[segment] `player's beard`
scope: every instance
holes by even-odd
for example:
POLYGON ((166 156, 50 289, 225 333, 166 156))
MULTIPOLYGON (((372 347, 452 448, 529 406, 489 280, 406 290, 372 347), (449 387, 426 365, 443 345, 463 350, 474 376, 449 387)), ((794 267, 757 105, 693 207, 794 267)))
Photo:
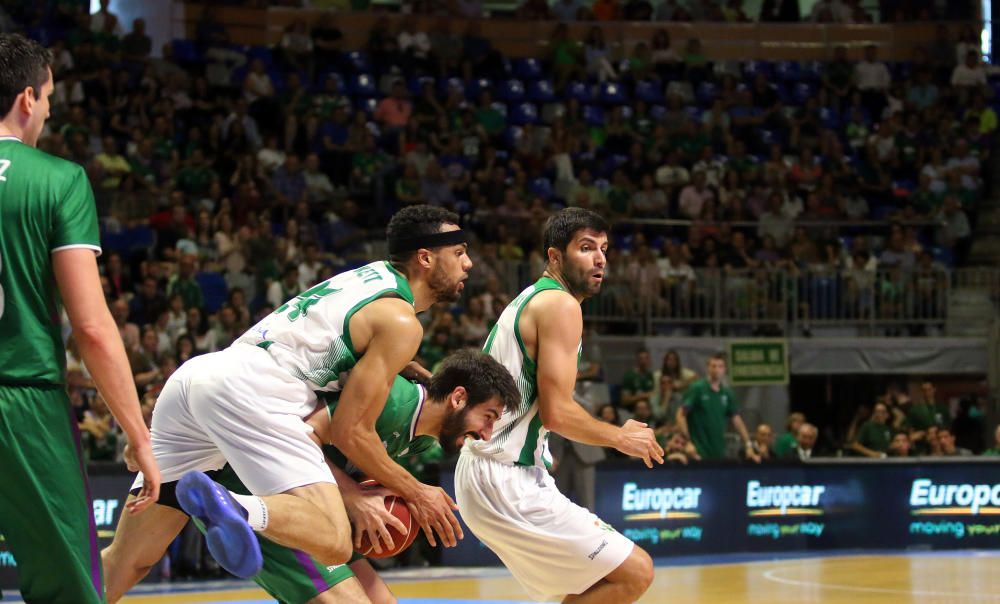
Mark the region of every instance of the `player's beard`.
POLYGON ((589 269, 576 265, 567 261, 564 265, 563 277, 571 293, 587 298, 597 295, 600 291, 603 281, 595 283, 591 279, 594 275, 599 273, 603 276, 606 272, 605 270, 589 269))
POLYGON ((453 413, 447 416, 443 423, 439 439, 440 446, 447 456, 451 456, 459 452, 460 448, 464 443, 465 437, 468 436, 474 439, 478 439, 479 435, 474 432, 466 430, 466 419, 469 409, 465 407, 461 410, 453 413))
POLYGON ((451 303, 459 300, 461 296, 461 288, 459 287, 463 280, 465 275, 456 280, 450 280, 443 266, 439 264, 430 275, 428 279, 428 284, 435 297, 437 302, 447 302, 451 303))

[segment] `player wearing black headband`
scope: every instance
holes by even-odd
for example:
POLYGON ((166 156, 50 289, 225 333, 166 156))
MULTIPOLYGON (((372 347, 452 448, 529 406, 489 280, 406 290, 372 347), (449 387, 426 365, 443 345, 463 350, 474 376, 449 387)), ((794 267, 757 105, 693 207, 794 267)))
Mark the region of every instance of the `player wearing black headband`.
MULTIPOLYGON (((444 490, 419 483, 389 457, 374 428, 396 375, 408 367, 422 341, 423 329, 415 314, 438 302, 457 300, 472 264, 457 216, 440 208, 414 205, 395 214, 386 230, 391 258, 342 273, 296 296, 241 336, 229 349, 189 360, 168 380, 157 403, 152 426, 153 448, 165 482, 160 500, 169 503, 172 489, 181 508, 205 525, 209 549, 222 566, 237 576, 249 577, 260 571, 261 557, 254 531, 281 545, 302 550, 326 566, 344 564, 352 554, 351 528, 337 484, 302 419, 316 408, 318 391, 340 392, 340 402, 332 419, 331 442, 366 474, 403 497, 433 546, 438 539, 452 547, 463 535, 452 510, 458 508, 444 490), (253 495, 233 495, 203 473, 221 468, 227 461, 253 495), (341 392, 340 375, 350 370, 351 378, 341 392)), ((166 505, 157 505, 143 514, 122 520, 112 545, 103 552, 109 601, 115 601, 144 576, 188 520, 186 515, 166 505)), ((384 535, 388 515, 375 519, 384 535)), ((358 600, 364 597, 360 584, 355 584, 358 600)), ((133 487, 142 487, 141 474, 133 487)))

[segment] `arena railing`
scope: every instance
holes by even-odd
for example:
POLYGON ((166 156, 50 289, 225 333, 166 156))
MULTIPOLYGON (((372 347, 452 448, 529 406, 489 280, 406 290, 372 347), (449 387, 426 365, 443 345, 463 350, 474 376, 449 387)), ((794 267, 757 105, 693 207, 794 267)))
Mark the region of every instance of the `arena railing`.
MULTIPOLYGON (((1000 301, 1000 268, 944 268, 938 265, 923 269, 844 270, 819 266, 804 270, 775 267, 746 269, 706 268, 692 269, 688 276, 661 277, 655 266, 644 272, 658 275, 652 280, 634 277, 643 273, 623 261, 609 270, 601 294, 583 303, 586 320, 636 334, 647 335, 684 332, 709 335, 739 334, 767 336, 806 335, 819 328, 842 328, 845 336, 919 336, 944 335, 953 298, 959 290, 976 292, 991 301, 994 314, 1000 301)), ((504 262, 500 274, 504 291, 518 291, 533 279, 529 265, 519 262, 504 262)))

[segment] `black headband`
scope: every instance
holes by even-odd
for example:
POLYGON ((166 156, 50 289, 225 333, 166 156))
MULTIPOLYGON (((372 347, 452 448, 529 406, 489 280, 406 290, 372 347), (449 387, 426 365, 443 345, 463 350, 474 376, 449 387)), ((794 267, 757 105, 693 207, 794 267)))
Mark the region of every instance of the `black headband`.
POLYGON ((462 229, 454 230, 428 234, 404 237, 398 237, 388 240, 388 246, 390 255, 413 251, 423 248, 430 249, 434 248, 467 243, 467 237, 462 229))

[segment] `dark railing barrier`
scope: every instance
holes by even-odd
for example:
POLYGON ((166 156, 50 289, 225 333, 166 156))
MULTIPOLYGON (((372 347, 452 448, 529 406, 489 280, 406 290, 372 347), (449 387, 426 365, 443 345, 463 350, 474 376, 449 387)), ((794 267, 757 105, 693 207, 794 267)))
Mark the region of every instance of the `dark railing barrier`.
MULTIPOLYGON (((1000 459, 981 458, 961 461, 922 459, 881 461, 820 459, 804 464, 783 466, 728 465, 671 466, 648 471, 639 464, 623 462, 597 466, 596 514, 656 557, 747 552, 788 552, 854 549, 995 549, 1000 539, 1000 459)), ((443 564, 455 566, 499 565, 499 560, 466 529, 466 537, 457 548, 443 550, 443 564)), ((450 471, 442 474, 443 488, 452 492, 454 477, 450 471)))

